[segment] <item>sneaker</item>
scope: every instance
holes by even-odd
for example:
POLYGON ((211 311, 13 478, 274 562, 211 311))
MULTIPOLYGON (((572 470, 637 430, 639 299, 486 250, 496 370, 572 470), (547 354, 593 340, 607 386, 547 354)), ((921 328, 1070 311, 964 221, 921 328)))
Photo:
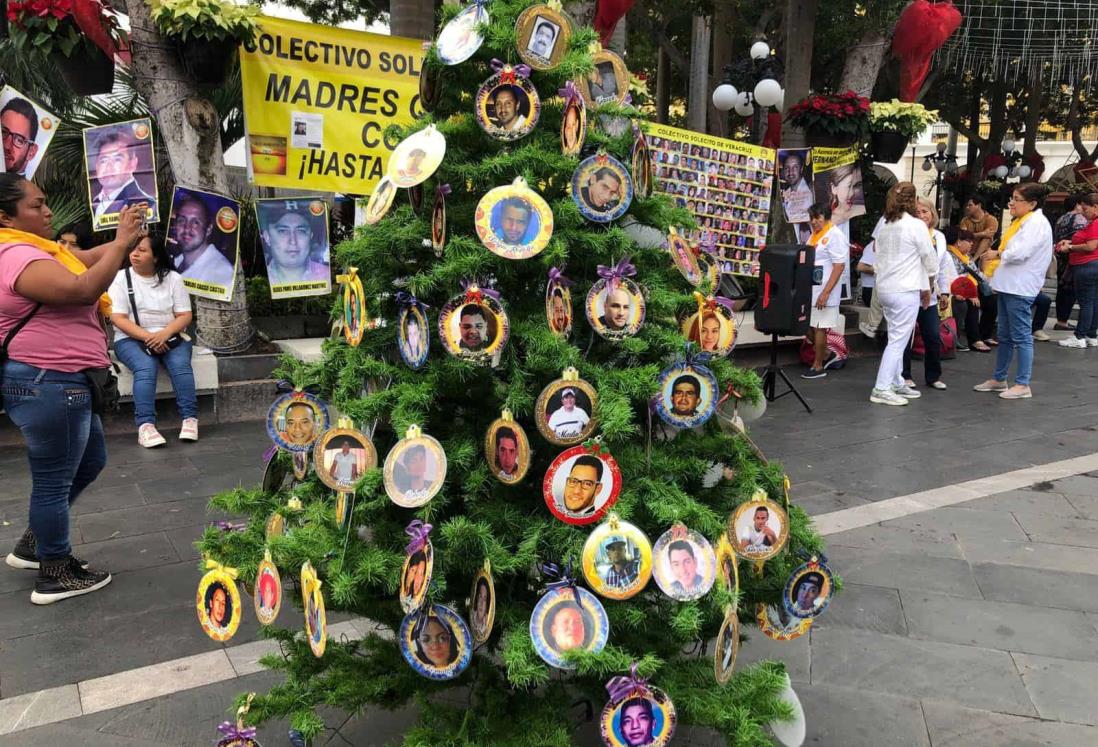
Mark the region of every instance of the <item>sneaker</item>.
POLYGON ((1032 335, 1033 339, 1039 341, 1048 341, 1052 338, 1048 334, 1042 330, 1037 330, 1032 335))
POLYGON ((824 370, 832 369, 842 363, 837 352, 832 351, 826 360, 823 367, 824 370))
POLYGON ((895 406, 906 406, 908 403, 908 399, 899 395, 892 391, 878 389, 874 388, 869 399, 872 403, 895 406))
POLYGON ((1060 340, 1058 344, 1062 347, 1069 348, 1087 348, 1087 343, 1085 339, 1072 336, 1060 340))
POLYGON ((907 387, 912 389, 916 388, 916 384, 914 380, 912 379, 905 379, 903 384, 907 387))
POLYGON ((1032 398, 1032 392, 1029 386, 1015 385, 1004 391, 999 394, 999 398, 1010 400, 1032 398))
POLYGON ((871 326, 866 322, 859 322, 858 327, 862 334, 870 339, 876 339, 876 329, 871 326))
POLYGON ((61 600, 90 593, 108 585, 112 579, 111 574, 107 572, 82 568, 75 559, 70 556, 60 559, 43 561, 31 597, 32 603, 39 605, 51 604, 61 600))
POLYGON ((921 397, 921 393, 909 385, 906 384, 903 386, 893 388, 894 393, 906 399, 917 399, 921 397))
POLYGON ((967 346, 969 345, 959 342, 957 342, 955 348, 957 352, 970 352, 971 349, 967 346))
POLYGON ((1063 331, 1072 331, 1075 329, 1075 325, 1070 323, 1071 322, 1066 323, 1056 322, 1053 328, 1054 330, 1063 331))
POLYGON ((1006 381, 1002 382, 991 379, 976 385, 973 387, 974 391, 981 392, 1001 392, 1006 390, 1007 386, 1006 381))
POLYGON ((938 390, 946 390, 947 386, 944 381, 938 380, 928 385, 932 388, 938 390))
POLYGON ((198 422, 197 418, 187 418, 183 420, 179 436, 180 441, 189 441, 193 442, 198 440, 198 422))
POLYGON ((827 375, 826 371, 809 368, 807 371, 801 374, 801 379, 818 379, 826 377, 827 375))
MULTIPOLYGON (((36 539, 32 531, 28 527, 22 536, 17 542, 11 553, 6 557, 5 563, 13 568, 27 570, 38 570, 40 565, 36 554, 37 546, 36 539)), ((89 565, 87 561, 74 558, 81 567, 86 569, 89 565)))
POLYGON ((138 441, 139 445, 145 448, 153 448, 165 444, 166 440, 158 431, 154 425, 150 423, 144 423, 139 428, 138 441))
POLYGON ((1086 343, 1088 347, 1098 347, 1098 338, 1086 338, 1086 343))

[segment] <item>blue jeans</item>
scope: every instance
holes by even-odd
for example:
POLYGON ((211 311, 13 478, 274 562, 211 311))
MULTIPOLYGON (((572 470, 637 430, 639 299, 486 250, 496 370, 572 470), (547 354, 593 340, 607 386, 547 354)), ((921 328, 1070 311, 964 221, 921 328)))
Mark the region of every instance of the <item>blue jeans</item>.
POLYGON ((198 408, 194 375, 191 365, 192 343, 186 341, 162 355, 152 356, 144 353, 144 344, 132 338, 124 338, 115 342, 114 350, 118 359, 134 373, 133 396, 135 412, 135 422, 138 427, 146 423, 156 424, 155 402, 158 365, 162 363, 171 378, 180 417, 184 419, 197 417, 198 408))
POLYGON ((1073 280, 1075 293, 1079 306, 1079 322, 1075 331, 1075 336, 1081 339, 1098 337, 1098 259, 1082 265, 1073 266, 1073 280))
POLYGON ((69 528, 69 506, 106 466, 107 455, 101 420, 91 410, 91 398, 87 380, 83 374, 52 371, 9 360, 4 366, 1 387, 4 406, 13 423, 20 429, 27 447, 32 480, 30 503, 30 527, 37 539, 37 553, 40 560, 62 559, 70 555, 69 528))
POLYGON ((998 338, 997 365, 993 377, 996 381, 1003 382, 1007 381, 1009 368, 1014 352, 1017 351, 1018 361, 1015 385, 1028 386, 1031 381, 1033 357, 1032 321, 1033 308, 1036 296, 1023 296, 999 292, 998 297, 998 338))

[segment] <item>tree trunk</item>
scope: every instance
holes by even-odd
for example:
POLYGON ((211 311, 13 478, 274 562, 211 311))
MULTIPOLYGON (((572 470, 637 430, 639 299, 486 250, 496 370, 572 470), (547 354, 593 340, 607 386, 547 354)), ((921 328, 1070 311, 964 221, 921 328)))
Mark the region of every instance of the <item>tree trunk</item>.
POLYGON ((979 138, 980 124, 982 113, 982 96, 978 82, 974 82, 974 86, 969 119, 969 127, 971 131, 967 136, 967 149, 966 162, 969 167, 970 182, 973 186, 978 182, 974 179, 975 167, 979 154, 980 142, 979 138))
POLYGON ((688 128, 698 132, 705 132, 707 115, 711 100, 709 85, 709 51, 711 35, 710 18, 705 16, 694 16, 692 25, 688 106, 688 128))
POLYGON ((1031 78, 1028 91, 1025 124, 1025 134, 1023 152, 1025 156, 1037 155, 1037 143, 1043 106, 1043 65, 1034 65, 1031 70, 1031 78))
POLYGON ((889 42, 888 32, 880 29, 873 29, 865 33, 856 45, 850 48, 846 56, 839 91, 851 90, 864 97, 871 98, 880 70, 883 65, 889 42))
MULTIPOLYGON (((785 28, 785 103, 788 108, 806 96, 810 92, 814 30, 819 0, 786 0, 784 24, 785 28)), ((804 133, 786 123, 782 133, 782 143, 785 148, 804 146, 804 133)))
POLYGON ((390 29, 391 35, 419 39, 433 39, 435 32, 435 9, 434 0, 391 0, 390 7, 390 29))
MULTIPOLYGON (((173 45, 155 31, 148 5, 143 2, 130 2, 128 6, 131 29, 133 63, 131 68, 137 90, 141 93, 158 125, 158 130, 167 149, 176 183, 228 195, 229 183, 220 140, 220 119, 213 105, 199 94, 197 87, 182 68, 173 45)), ((196 297, 198 341, 217 352, 236 352, 248 348, 255 334, 248 312, 239 260, 236 268, 231 302, 220 302, 196 297)))
POLYGON ((661 124, 667 124, 669 119, 669 112, 671 81, 673 70, 668 53, 660 46, 658 53, 655 99, 656 105, 656 121, 661 124))
MULTIPOLYGON (((723 81, 725 66, 731 64, 733 47, 732 34, 734 25, 735 9, 732 0, 715 0, 712 27, 712 46, 710 72, 710 91, 723 81)), ((709 107, 709 133, 722 136, 726 135, 723 124, 727 119, 727 114, 714 108, 710 96, 709 107)))

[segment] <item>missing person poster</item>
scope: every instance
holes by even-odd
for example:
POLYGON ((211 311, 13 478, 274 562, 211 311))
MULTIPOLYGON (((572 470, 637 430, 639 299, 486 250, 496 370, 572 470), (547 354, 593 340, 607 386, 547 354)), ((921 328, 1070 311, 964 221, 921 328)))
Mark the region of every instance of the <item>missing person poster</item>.
POLYGON ((0 91, 0 129, 2 133, 3 160, 0 164, 0 171, 19 174, 29 179, 33 177, 61 123, 57 116, 48 111, 38 103, 10 86, 4 86, 0 91))
POLYGON ((727 274, 758 276, 758 254, 766 245, 775 154, 774 150, 666 125, 653 124, 645 127, 656 188, 674 197, 678 205, 692 211, 699 227, 683 234, 693 243, 714 245, 721 260, 721 270, 727 274))
POLYGON ((787 221, 793 224, 807 224, 809 220, 809 208, 814 202, 811 150, 810 148, 778 150, 779 184, 784 213, 787 221))
POLYGON ((271 292, 272 300, 304 296, 325 295, 331 291, 331 276, 328 225, 328 206, 323 200, 312 198, 278 199, 256 200, 257 218, 271 292))
POLYGON ((418 97, 424 50, 421 41, 267 17, 260 17, 260 31, 252 47, 240 49, 247 143, 249 179, 257 185, 354 194, 369 194, 386 171, 389 154, 398 143, 384 134, 389 125, 409 123, 421 112, 418 97))
POLYGON ((144 118, 125 122, 83 129, 83 144, 88 177, 89 197, 94 230, 99 231, 117 226, 122 208, 129 205, 146 204, 146 223, 155 223, 159 221, 152 128, 150 119, 144 118))
POLYGON ((866 214, 861 167, 857 148, 835 148, 817 147, 812 149, 811 163, 814 186, 815 201, 821 204, 830 205, 832 212, 832 223, 838 226, 846 223, 852 218, 866 214))
POLYGON ((185 285, 191 294, 221 301, 230 301, 232 297, 239 246, 240 204, 233 199, 215 194, 176 186, 173 196, 166 243, 175 270, 181 274, 185 285))

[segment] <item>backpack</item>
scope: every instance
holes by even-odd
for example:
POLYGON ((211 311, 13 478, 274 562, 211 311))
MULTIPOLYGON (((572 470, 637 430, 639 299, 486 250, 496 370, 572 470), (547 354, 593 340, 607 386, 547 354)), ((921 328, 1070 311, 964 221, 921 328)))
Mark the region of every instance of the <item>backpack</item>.
MULTIPOLYGON (((955 319, 951 317, 940 320, 940 334, 941 342, 940 359, 945 360, 951 360, 956 358, 956 351, 958 333, 955 319)), ((912 358, 921 359, 925 354, 925 348, 918 325, 916 325, 912 352, 912 358)))

